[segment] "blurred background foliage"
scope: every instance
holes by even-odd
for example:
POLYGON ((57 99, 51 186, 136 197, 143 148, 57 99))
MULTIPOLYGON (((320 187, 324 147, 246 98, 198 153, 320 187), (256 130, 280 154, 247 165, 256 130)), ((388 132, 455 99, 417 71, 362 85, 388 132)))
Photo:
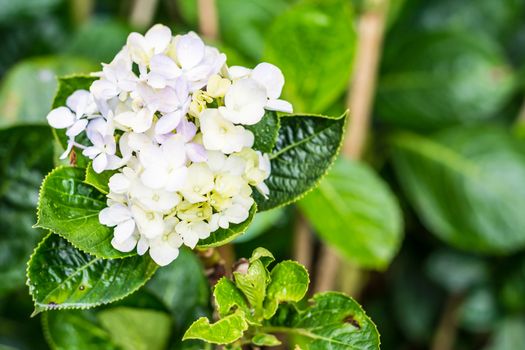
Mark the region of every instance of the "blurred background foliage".
MULTIPOLYGON (((296 206, 259 214, 249 231, 235 242, 236 256, 248 256, 256 246, 264 246, 280 259, 293 258, 294 232, 299 211, 306 216, 314 232, 310 260, 317 264, 321 243, 332 246, 346 262, 340 271, 337 288, 348 289, 348 275, 359 274, 350 288, 380 328, 383 349, 525 349, 525 146, 524 142, 525 32, 525 0, 391 0, 374 104, 369 141, 362 161, 339 160, 322 183, 296 206)), ((197 316, 210 314, 208 282, 198 258, 186 250, 172 266, 160 270, 142 291, 116 304, 91 311, 52 312, 30 319, 32 304, 25 285, 25 262, 43 233, 32 228, 40 181, 53 166, 53 141, 45 121, 56 87, 55 76, 94 71, 114 56, 132 30, 143 31, 155 21, 169 25, 174 32, 199 31, 197 0, 119 1, 87 0, 0 0, 0 228, 0 349, 64 349, 127 349, 130 334, 141 333, 134 342, 140 349, 203 349, 204 344, 178 342, 183 331, 197 316), (144 21, 140 8, 145 4, 152 12, 144 21)), ((253 66, 262 59, 280 66, 286 78, 284 96, 293 103, 297 112, 340 114, 346 109, 345 97, 353 72, 358 41, 357 26, 360 15, 374 5, 364 0, 216 0, 221 38, 211 42, 227 53, 229 63, 253 66)), ((311 270, 312 277, 324 273, 322 264, 311 270)))

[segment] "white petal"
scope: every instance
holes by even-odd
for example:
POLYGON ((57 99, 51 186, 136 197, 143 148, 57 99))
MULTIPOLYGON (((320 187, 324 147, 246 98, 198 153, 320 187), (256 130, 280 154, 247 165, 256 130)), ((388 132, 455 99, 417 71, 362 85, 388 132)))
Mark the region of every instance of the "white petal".
POLYGON ((128 207, 121 204, 115 204, 111 206, 103 209, 99 212, 99 220, 101 224, 108 226, 115 226, 118 224, 127 220, 131 217, 128 207))
POLYGON ((93 159, 102 152, 100 150, 98 147, 91 146, 93 147, 89 147, 83 150, 82 154, 87 157, 91 159, 93 159))
POLYGON ((175 62, 169 57, 165 55, 160 54, 152 57, 150 61, 150 68, 151 72, 158 74, 166 79, 173 79, 181 75, 181 70, 175 62))
POLYGON ((166 185, 166 189, 169 191, 176 191, 181 189, 184 185, 186 181, 187 177, 187 172, 188 172, 186 167, 181 167, 170 172, 169 177, 167 180, 166 185))
POLYGON ((267 200, 270 192, 270 191, 267 185, 263 182, 256 186, 256 188, 267 200))
POLYGON ((166 87, 168 81, 165 77, 157 73, 151 72, 148 76, 147 80, 148 84, 149 85, 154 88, 159 89, 166 87))
POLYGON ((135 222, 141 234, 150 239, 161 236, 164 231, 165 226, 163 219, 162 214, 155 212, 148 211, 148 213, 141 208, 135 205, 134 204, 131 208, 135 222))
POLYGON ((85 90, 76 90, 75 92, 66 99, 66 104, 71 110, 76 112, 78 114, 83 115, 87 106, 89 103, 90 94, 89 91, 85 90))
POLYGON ((192 68, 201 62, 204 56, 205 52, 205 46, 203 42, 198 35, 193 32, 188 33, 188 34, 180 36, 176 44, 176 54, 179 62, 183 68, 187 70, 192 68))
POLYGON ((265 111, 263 107, 257 104, 251 104, 244 106, 241 110, 239 114, 243 117, 242 118, 241 120, 237 122, 246 125, 253 125, 257 123, 261 120, 265 113, 265 111))
POLYGON ((180 111, 174 111, 176 112, 169 113, 162 116, 158 121, 155 127, 155 133, 160 134, 165 134, 170 132, 174 130, 179 124, 182 118, 182 113, 181 115, 180 111))
POLYGON ((233 66, 228 68, 229 73, 230 77, 232 80, 236 80, 247 76, 251 73, 251 69, 245 68, 247 67, 237 66, 233 66))
POLYGON ((144 184, 145 185, 153 189, 159 189, 163 187, 168 180, 168 175, 163 167, 150 167, 145 169, 141 175, 141 179, 144 184))
POLYGON ((196 134, 197 128, 195 124, 191 122, 190 122, 185 118, 183 118, 177 128, 177 134, 180 134, 185 142, 189 142, 196 134))
POLYGON ((74 124, 76 118, 74 114, 66 107, 59 107, 49 112, 47 116, 47 120, 50 126, 57 129, 67 128, 74 124))
POLYGON ((179 254, 179 250, 170 246, 172 245, 165 243, 158 245, 152 246, 150 249, 150 256, 157 264, 161 266, 165 266, 169 264, 177 258, 179 254))
POLYGON ((128 239, 132 236, 135 229, 135 224, 134 220, 130 219, 129 219, 117 225, 114 230, 114 239, 118 242, 122 242, 128 239))
POLYGON ((93 169, 94 169, 96 173, 100 173, 106 170, 108 163, 107 155, 104 153, 100 153, 93 161, 93 169))
POLYGON ((187 144, 186 145, 186 152, 187 156, 191 161, 196 163, 199 162, 205 162, 207 159, 207 154, 205 149, 203 145, 195 143, 189 143, 187 144))
POLYGON ((149 29, 145 35, 146 43, 153 48, 155 54, 159 54, 166 50, 172 38, 171 34, 171 30, 166 26, 160 24, 156 24, 150 29, 149 29))
POLYGON ((288 113, 293 113, 293 108, 292 104, 287 101, 279 99, 269 99, 266 105, 266 109, 274 111, 278 111, 288 113))
POLYGON ((104 225, 107 226, 111 227, 117 225, 118 223, 113 217, 111 213, 110 207, 109 207, 102 209, 99 213, 99 222, 104 225))
POLYGON ((112 246, 116 249, 122 252, 128 252, 132 251, 135 247, 137 242, 137 238, 135 236, 131 236, 131 237, 124 241, 120 242, 115 239, 117 238, 113 238, 111 242, 112 246))
POLYGON ((72 137, 76 136, 82 132, 83 131, 84 131, 88 123, 88 120, 86 119, 79 119, 81 120, 77 120, 66 132, 66 135, 70 137, 72 137))
POLYGON ((141 237, 138 242, 137 245, 137 253, 142 256, 143 255, 146 253, 149 247, 149 244, 147 239, 143 237, 141 237))
POLYGON ((114 192, 120 194, 124 193, 129 189, 130 185, 131 184, 129 180, 125 175, 121 173, 117 173, 110 177, 109 182, 109 187, 111 192, 114 192))
POLYGON ((116 96, 121 92, 117 85, 109 81, 104 79, 100 79, 93 82, 90 88, 91 93, 98 99, 103 100, 108 100, 116 96))
POLYGON ((284 77, 280 69, 274 65, 264 62, 259 64, 255 67, 251 73, 251 77, 262 85, 266 88, 267 96, 270 99, 276 99, 280 96, 282 89, 284 85, 284 77))

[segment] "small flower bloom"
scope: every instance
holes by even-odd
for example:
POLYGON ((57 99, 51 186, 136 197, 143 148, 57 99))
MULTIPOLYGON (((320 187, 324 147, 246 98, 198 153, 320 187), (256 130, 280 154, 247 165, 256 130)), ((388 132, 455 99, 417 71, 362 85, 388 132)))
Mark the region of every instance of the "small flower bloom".
POLYGON ((185 145, 182 139, 176 135, 174 135, 160 146, 146 145, 139 151, 139 159, 144 169, 141 175, 141 179, 145 185, 153 189, 159 189, 163 188, 168 191, 176 191, 183 187, 187 177, 188 170, 185 165, 186 161, 186 156, 185 145))
POLYGON ((176 229, 183 241, 184 245, 194 249, 200 239, 208 238, 211 232, 210 225, 204 221, 200 221, 190 222, 182 221, 177 224, 176 229))
POLYGON ((137 241, 134 235, 136 227, 132 213, 129 207, 119 203, 115 203, 104 209, 99 213, 99 220, 101 224, 111 227, 115 227, 114 232, 114 237, 111 244, 117 249, 124 252, 128 252, 134 249, 137 241))
POLYGON ((179 249, 183 243, 181 236, 174 230, 179 221, 175 218, 170 218, 165 220, 165 229, 163 234, 149 241, 150 256, 159 266, 165 266, 169 264, 177 258, 179 254, 179 249))
POLYGON ((193 163, 188 167, 187 178, 184 185, 180 190, 185 200, 191 203, 196 203, 206 201, 207 199, 206 195, 214 188, 214 176, 206 163, 193 163))
POLYGON ((154 211, 146 210, 137 205, 132 205, 131 210, 134 219, 140 233, 149 239, 152 239, 159 236, 164 232, 165 226, 162 214, 154 211))
POLYGON ((236 124, 252 125, 257 123, 261 120, 265 113, 264 107, 266 106, 267 98, 265 88, 255 80, 250 78, 246 78, 235 81, 231 86, 225 96, 225 106, 219 107, 219 111, 224 118, 236 124))
POLYGON ((132 60, 140 65, 146 66, 149 65, 151 57, 156 54, 163 53, 167 48, 172 38, 170 29, 162 24, 157 24, 147 31, 144 36, 138 33, 131 33, 128 37, 126 46, 131 56, 132 60))
POLYGON ((201 129, 203 137, 203 145, 207 150, 218 151, 228 154, 239 151, 244 147, 250 147, 253 145, 254 137, 252 133, 241 126, 237 126, 222 117, 218 110, 209 108, 203 111, 199 118, 201 125, 201 129))

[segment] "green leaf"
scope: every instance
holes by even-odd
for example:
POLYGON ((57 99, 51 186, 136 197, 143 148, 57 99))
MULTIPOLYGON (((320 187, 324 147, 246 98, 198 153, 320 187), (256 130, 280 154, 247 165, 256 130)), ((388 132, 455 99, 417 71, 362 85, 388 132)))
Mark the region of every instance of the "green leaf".
POLYGON ((419 245, 412 245, 407 241, 408 248, 413 249, 405 249, 399 256, 392 268, 390 289, 392 302, 388 304, 393 308, 389 310, 390 322, 395 323, 403 336, 415 343, 425 343, 430 341, 435 332, 436 321, 442 312, 442 307, 446 301, 446 295, 443 289, 438 287, 425 275, 425 271, 422 262, 423 258, 421 250, 419 245))
POLYGON ((471 123, 495 117, 511 96, 515 87, 514 74, 498 44, 482 37, 474 37, 463 34, 448 32, 424 33, 409 36, 386 47, 383 59, 382 75, 379 81, 375 104, 378 116, 392 125, 424 130, 438 129, 448 125, 471 123), (398 59, 408 52, 412 53, 403 59, 398 59))
POLYGON ((58 78, 58 89, 55 96, 53 101, 52 108, 56 108, 61 106, 65 106, 67 98, 74 92, 79 89, 83 89, 88 90, 93 82, 99 78, 86 75, 70 75, 68 76, 63 76, 58 78))
POLYGON ((71 57, 52 56, 54 57, 35 58, 27 59, 16 65, 10 70, 2 81, 0 88, 0 127, 4 127, 22 123, 27 124, 47 124, 46 116, 51 108, 53 97, 57 88, 56 76, 83 72, 87 73, 96 69, 96 66, 90 62, 83 59, 71 57))
POLYGON ((298 302, 303 299, 308 289, 309 281, 309 277, 305 267, 294 261, 284 261, 274 266, 270 275, 271 281, 268 286, 266 292, 266 299, 264 303, 264 318, 267 319, 271 318, 277 310, 279 303, 284 302, 298 302))
POLYGON ((520 315, 509 316, 498 324, 488 345, 483 350, 507 350, 520 349, 525 347, 525 321, 524 317, 520 315))
POLYGON ((249 266, 246 272, 239 272, 237 271, 233 273, 235 281, 235 285, 242 291, 254 311, 253 317, 257 320, 263 314, 263 304, 266 294, 266 287, 269 280, 268 271, 261 260, 256 260, 249 263, 249 266))
MULTIPOLYGON (((501 307, 493 290, 493 287, 489 285, 480 285, 482 286, 477 286, 468 291, 468 293, 462 302, 459 314, 459 317, 461 328, 474 333, 492 332, 495 324, 501 319, 502 313, 501 307)), ((520 298, 520 302, 523 303, 522 298, 520 298)))
POLYGON ((158 267, 149 257, 134 256, 129 258, 106 260, 89 255, 76 249, 64 239, 55 234, 49 234, 39 245, 35 250, 28 264, 27 274, 29 289, 35 304, 35 313, 47 310, 81 308, 88 308, 109 303, 121 299, 137 290, 151 277, 158 267))
POLYGON ((421 31, 453 30, 458 32, 473 33, 477 35, 488 36, 506 43, 510 36, 515 33, 518 26, 522 21, 521 14, 525 12, 525 2, 518 0, 502 0, 498 1, 486 0, 480 0, 476 1, 476 7, 467 1, 445 0, 429 0, 422 2, 411 1, 413 9, 407 12, 409 15, 397 24, 400 30, 421 31))
POLYGON ((236 286, 232 281, 225 277, 222 277, 217 283, 214 288, 214 295, 216 306, 218 312, 220 317, 224 317, 229 314, 236 307, 246 312, 249 310, 249 306, 243 294, 236 286))
POLYGON ((23 18, 35 16, 35 15, 48 13, 54 10, 59 7, 63 0, 39 0, 9 1, 4 0, 0 3, 2 10, 0 14, 0 20, 3 23, 9 23, 10 20, 23 18))
POLYGON ((275 259, 272 253, 266 249, 261 247, 257 247, 252 253, 252 255, 249 260, 250 263, 254 263, 255 261, 260 260, 265 267, 269 267, 267 266, 272 263, 275 259))
POLYGON ((0 234, 0 279, 2 282, 0 285, 0 297, 7 293, 20 288, 24 286, 25 280, 25 272, 27 260, 35 246, 42 237, 42 231, 32 228, 35 218, 34 211, 29 209, 17 209, 6 203, 0 202, 0 217, 3 228, 0 234))
POLYGON ((230 242, 245 232, 249 226, 257 210, 257 206, 255 203, 250 210, 248 219, 243 222, 239 224, 230 224, 229 228, 227 229, 220 228, 216 231, 211 233, 210 237, 200 241, 197 246, 199 248, 208 248, 221 246, 225 244, 230 242))
POLYGON ((42 180, 52 167, 53 153, 52 145, 50 141, 51 134, 49 128, 35 125, 31 126, 17 126, 0 130, 0 138, 3 142, 0 146, 0 196, 12 205, 20 208, 24 208, 33 210, 37 203, 38 199, 38 190, 42 180))
POLYGON ((253 192, 260 212, 292 203, 302 197, 306 193, 315 187, 326 173, 335 159, 340 148, 344 132, 346 117, 346 113, 337 118, 311 115, 286 115, 281 118, 281 124, 276 145, 270 157, 272 170, 270 176, 265 182, 270 190, 269 199, 265 198, 257 192, 253 192))
POLYGON ((275 145, 277 138, 280 125, 279 119, 276 112, 267 110, 261 121, 254 125, 245 126, 249 130, 254 134, 254 142, 253 149, 258 150, 264 153, 271 153, 275 145))
POLYGON ((297 335, 298 343, 301 349, 316 350, 323 350, 327 349, 338 350, 356 349, 369 350, 378 350, 380 345, 379 335, 376 327, 357 302, 344 294, 333 292, 315 294, 311 301, 313 304, 304 310, 300 311, 289 320, 274 327, 263 327, 264 332, 281 332, 297 335))
POLYGON ((401 211, 398 202, 386 183, 369 167, 360 162, 343 159, 338 159, 333 168, 317 188, 299 202, 300 208, 307 216, 321 238, 338 251, 347 259, 355 262, 363 267, 382 269, 386 268, 399 249, 403 235, 403 224, 401 211))
POLYGON ((109 179, 118 171, 114 170, 106 170, 99 174, 94 171, 92 165, 92 161, 87 165, 84 183, 85 183, 94 187, 100 192, 104 194, 109 194, 109 179))
POLYGON ((42 321, 45 335, 51 348, 65 350, 77 349, 88 350, 109 349, 113 350, 140 349, 165 349, 170 335, 171 320, 168 314, 152 305, 148 300, 147 294, 140 293, 139 299, 142 305, 138 305, 128 298, 121 302, 122 305, 93 310, 62 310, 58 312, 47 312, 43 314, 42 321))
MULTIPOLYGON (((89 90, 91 83, 99 78, 83 75, 70 75, 72 76, 58 77, 58 89, 52 104, 52 108, 56 108, 61 106, 65 106, 67 98, 74 92, 79 89, 89 90)), ((53 132, 61 147, 61 153, 67 148, 67 142, 66 129, 53 129, 53 132)), ((85 157, 79 149, 73 149, 76 160, 76 165, 80 167, 86 168, 90 161, 89 158, 85 157)), ((85 133, 82 133, 75 138, 76 142, 84 145, 89 146, 90 142, 85 133)))
POLYGON ((426 272, 431 279, 452 293, 461 293, 476 285, 486 282, 489 278, 489 267, 486 261, 477 256, 470 255, 449 249, 440 249, 431 253, 425 265, 426 272))
POLYGON ((100 211, 106 207, 106 196, 84 182, 84 169, 67 167, 61 167, 52 171, 45 179, 42 185, 38 208, 38 221, 36 226, 50 230, 60 235, 73 244, 76 248, 93 255, 104 258, 115 258, 132 255, 135 253, 122 253, 112 247, 111 242, 113 235, 113 229, 101 224, 98 217, 100 211))
POLYGON ((0 138, 2 142, 0 146, 0 217, 2 229, 0 233, 0 289, 0 295, 23 286, 25 281, 24 273, 27 259, 35 246, 42 236, 42 231, 33 229, 32 226, 36 220, 34 209, 38 200, 38 190, 43 177, 52 168, 52 148, 49 142, 51 134, 49 128, 42 126, 17 126, 0 130, 0 138))
POLYGON ((522 297, 525 293, 525 257, 520 254, 507 262, 494 273, 498 278, 497 286, 499 290, 499 303, 503 305, 505 309, 511 312, 516 313, 525 311, 525 299, 522 297))
POLYGON ((253 336, 252 341, 253 344, 259 346, 270 346, 268 347, 280 345, 281 343, 274 335, 262 333, 258 333, 253 336))
POLYGON ((165 350, 170 336, 171 326, 171 320, 168 314, 160 311, 122 307, 117 307, 99 312, 98 317, 103 327, 108 330, 109 335, 113 342, 122 350, 165 350))
POLYGON ((343 0, 327 0, 323 1, 302 1, 280 16, 270 27, 265 39, 265 60, 276 65, 281 68, 286 79, 282 96, 293 104, 296 111, 303 112, 310 111, 316 113, 322 113, 344 93, 351 75, 356 44, 356 33, 354 27, 354 14, 349 1, 343 0))
POLYGON ((186 332, 184 335, 183 340, 190 339, 199 339, 216 344, 229 344, 241 338, 243 334, 248 328, 248 324, 245 319, 244 313, 242 311, 238 311, 233 314, 227 316, 212 324, 210 324, 207 318, 203 317, 194 322, 186 332))
POLYGON ((107 350, 117 350, 119 349, 111 340, 109 332, 102 326, 96 316, 96 312, 89 310, 63 310, 59 312, 50 312, 44 313, 42 319, 44 331, 47 341, 52 349, 59 350, 77 349, 90 350, 102 349, 107 350))
POLYGON ((525 217, 520 209, 525 207, 525 189, 522 185, 525 181, 525 146, 511 137, 509 133, 496 127, 476 127, 474 128, 455 128, 427 138, 410 134, 399 134, 393 138, 394 150, 393 161, 398 178, 413 207, 427 228, 442 240, 456 247, 471 251, 495 254, 509 253, 525 247, 525 217))

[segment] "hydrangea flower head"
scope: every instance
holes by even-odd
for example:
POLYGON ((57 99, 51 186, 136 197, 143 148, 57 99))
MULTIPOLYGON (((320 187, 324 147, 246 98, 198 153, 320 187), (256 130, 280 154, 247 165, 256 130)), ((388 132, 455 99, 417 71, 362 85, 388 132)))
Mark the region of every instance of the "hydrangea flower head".
POLYGON ((199 36, 192 32, 174 37, 168 27, 156 24, 145 35, 130 33, 126 44, 110 63, 103 65, 102 71, 92 74, 97 78, 91 85, 89 90, 77 90, 67 99, 66 104, 51 111, 46 118, 52 127, 66 130, 69 145, 61 158, 66 158, 74 147, 91 159, 94 172, 115 171, 109 180, 108 206, 99 213, 100 223, 113 228, 112 247, 123 252, 137 251, 140 255, 148 253, 157 264, 164 266, 176 259, 183 244, 193 249, 200 240, 208 238, 214 231, 247 221, 253 203, 253 189, 266 196, 272 195, 264 182, 271 173, 269 156, 253 149, 254 135, 244 126, 257 124, 268 110, 292 112, 292 106, 286 101, 279 99, 285 80, 278 67, 263 62, 252 69, 238 66, 227 68, 226 56, 215 48, 205 45, 199 36), (78 143, 75 139, 83 133, 88 137, 90 145, 78 143))

